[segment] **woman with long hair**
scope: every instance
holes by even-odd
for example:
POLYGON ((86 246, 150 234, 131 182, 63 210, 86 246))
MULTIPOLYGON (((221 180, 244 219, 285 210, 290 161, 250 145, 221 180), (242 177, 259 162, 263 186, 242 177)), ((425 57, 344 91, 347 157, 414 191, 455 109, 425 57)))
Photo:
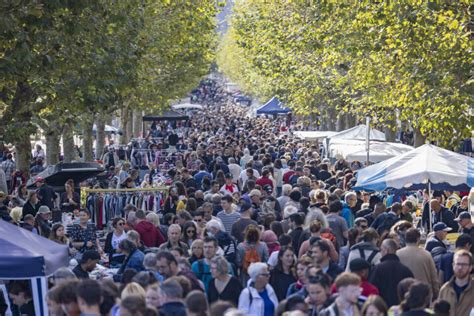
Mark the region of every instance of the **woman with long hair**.
POLYGON ((108 254, 109 260, 110 265, 112 266, 123 263, 125 256, 118 252, 120 242, 125 239, 127 239, 127 232, 125 232, 125 221, 122 217, 118 217, 113 219, 112 224, 112 230, 107 234, 105 242, 104 251, 108 254))
POLYGON ((276 266, 271 272, 270 280, 270 284, 274 289, 278 299, 280 301, 286 298, 287 290, 292 283, 296 282, 295 252, 291 246, 285 246, 280 249, 278 256, 278 261, 276 266))
POLYGON ((67 237, 65 231, 65 227, 61 223, 57 223, 52 226, 52 228, 50 234, 49 239, 60 244, 67 245, 68 245, 69 249, 69 254, 70 256, 74 256, 77 252, 77 251, 73 246, 69 239, 67 237))
POLYGON ((60 244, 68 245, 69 244, 69 240, 66 236, 65 233, 65 229, 63 225, 59 223, 57 223, 53 225, 50 233, 49 239, 56 242, 60 244))
POLYGON ((388 312, 388 310, 387 306, 385 302, 380 296, 376 295, 370 295, 364 303, 361 310, 362 316, 386 316, 388 312))
POLYGON ((36 216, 40 206, 37 195, 38 194, 34 191, 30 191, 29 190, 27 199, 24 205, 23 206, 23 210, 22 214, 24 218, 26 214, 30 214, 34 216, 35 217, 36 216))
POLYGON ((19 202, 21 207, 23 207, 26 202, 28 198, 28 192, 27 188, 25 184, 22 184, 17 188, 15 196, 16 198, 19 202))
POLYGON ((183 232, 182 241, 188 245, 188 247, 191 247, 192 243, 197 239, 198 239, 197 228, 194 222, 192 221, 188 221, 184 223, 183 228, 183 232))
POLYGON ((425 310, 429 306, 431 294, 430 286, 428 284, 421 282, 415 282, 410 288, 405 295, 405 299, 402 301, 400 305, 403 312, 402 315, 405 316, 415 316, 433 315, 425 310))
POLYGON ((60 205, 61 211, 66 212, 71 212, 75 209, 81 208, 80 207, 80 198, 78 193, 74 191, 74 180, 70 179, 66 181, 65 186, 65 192, 62 193, 60 199, 60 205))
POLYGON ((237 249, 236 260, 236 264, 241 270, 241 280, 242 284, 246 284, 249 278, 247 271, 250 264, 254 262, 267 262, 269 256, 268 251, 267 245, 263 242, 260 241, 260 228, 252 224, 247 226, 244 233, 244 241, 238 244, 237 249))

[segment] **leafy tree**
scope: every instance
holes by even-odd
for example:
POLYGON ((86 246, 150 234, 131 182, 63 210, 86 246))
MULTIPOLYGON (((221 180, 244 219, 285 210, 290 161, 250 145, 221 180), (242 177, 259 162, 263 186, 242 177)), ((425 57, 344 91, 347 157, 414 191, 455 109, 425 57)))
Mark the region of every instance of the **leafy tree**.
POLYGON ((333 127, 336 116, 343 117, 350 113, 360 119, 367 115, 371 116, 376 125, 391 130, 395 130, 398 121, 406 122, 428 139, 453 149, 462 138, 466 137, 473 125, 472 118, 466 114, 473 100, 471 64, 473 53, 468 25, 471 17, 469 1, 438 3, 418 1, 359 3, 355 6, 346 2, 329 3, 325 1, 297 1, 264 3, 254 0, 240 1, 235 7, 230 29, 221 43, 217 58, 220 69, 233 80, 241 84, 245 91, 265 99, 275 94, 285 101, 297 113, 307 114, 316 113, 326 119, 326 127, 333 127))

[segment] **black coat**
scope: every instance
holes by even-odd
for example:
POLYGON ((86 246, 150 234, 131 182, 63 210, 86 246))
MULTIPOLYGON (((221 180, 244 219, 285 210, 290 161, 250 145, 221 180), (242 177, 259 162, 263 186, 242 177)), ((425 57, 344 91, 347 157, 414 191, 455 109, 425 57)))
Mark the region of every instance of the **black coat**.
POLYGON ((371 274, 369 282, 378 288, 380 292, 380 295, 385 301, 389 307, 400 303, 397 292, 397 287, 401 280, 410 277, 414 278, 414 276, 410 269, 401 263, 397 255, 395 254, 388 254, 381 258, 381 262, 377 264, 371 274))

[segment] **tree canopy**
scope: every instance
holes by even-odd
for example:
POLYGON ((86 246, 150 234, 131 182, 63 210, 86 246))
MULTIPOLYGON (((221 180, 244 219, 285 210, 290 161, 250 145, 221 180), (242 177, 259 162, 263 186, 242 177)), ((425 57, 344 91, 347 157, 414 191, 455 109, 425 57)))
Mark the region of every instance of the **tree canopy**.
POLYGON ((182 97, 208 73, 215 52, 216 4, 212 0, 193 1, 137 0, 125 1, 106 0, 92 1, 22 1, 0 0, 0 134, 8 141, 17 142, 22 139, 24 146, 36 128, 32 122, 38 123, 56 133, 60 132, 57 127, 72 121, 84 120, 93 122, 98 113, 110 113, 124 107, 152 110, 166 107, 171 100, 182 97))
POLYGON ((441 145, 453 148, 464 138, 468 136, 474 125, 472 117, 467 114, 473 103, 472 30, 468 28, 473 10, 468 1, 445 2, 406 1, 386 2, 360 2, 355 5, 341 1, 336 3, 324 1, 284 1, 264 2, 256 0, 245 0, 237 3, 230 23, 231 27, 220 45, 217 58, 220 69, 247 92, 265 100, 275 94, 297 113, 305 114, 316 113, 328 119, 335 113, 349 113, 358 117, 371 116, 378 126, 395 130, 397 122, 403 122, 420 131, 429 141, 436 141, 441 145))

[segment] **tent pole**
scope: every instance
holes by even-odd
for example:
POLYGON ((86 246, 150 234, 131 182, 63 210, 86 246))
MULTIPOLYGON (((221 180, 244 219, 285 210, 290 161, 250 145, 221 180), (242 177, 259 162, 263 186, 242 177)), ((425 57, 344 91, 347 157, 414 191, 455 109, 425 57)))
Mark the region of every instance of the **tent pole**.
POLYGON ((429 180, 428 183, 428 194, 429 212, 429 232, 433 231, 432 230, 433 223, 432 218, 431 200, 431 184, 429 180))
POLYGON ((366 131, 367 129, 366 138, 366 147, 367 155, 366 162, 366 166, 369 166, 370 164, 370 118, 368 115, 366 118, 366 131))

